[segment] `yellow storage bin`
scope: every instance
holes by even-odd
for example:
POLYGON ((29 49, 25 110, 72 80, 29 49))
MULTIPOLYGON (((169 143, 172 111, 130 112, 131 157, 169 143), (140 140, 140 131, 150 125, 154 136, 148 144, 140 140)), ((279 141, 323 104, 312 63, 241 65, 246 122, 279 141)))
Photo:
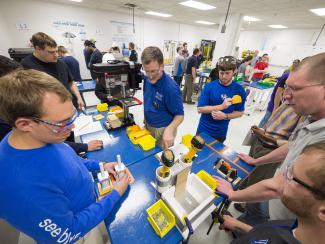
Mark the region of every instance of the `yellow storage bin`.
POLYGON ((213 190, 215 190, 217 186, 217 183, 215 179, 209 174, 205 171, 204 170, 200 170, 196 175, 207 185, 213 190))
POLYGON ((193 137, 191 134, 186 134, 182 136, 182 144, 189 148, 190 150, 191 146, 191 141, 193 137))
POLYGON ((148 218, 147 218, 149 222, 155 231, 158 236, 162 238, 163 237, 176 225, 175 217, 171 211, 164 202, 161 199, 147 209, 148 218))
POLYGON ((138 139, 146 135, 150 135, 150 132, 149 131, 145 129, 141 129, 140 131, 131 132, 129 135, 129 138, 133 144, 138 144, 138 139))
POLYGON ((122 108, 119 106, 114 106, 112 107, 111 107, 109 111, 111 112, 115 112, 115 115, 119 118, 123 118, 124 116, 124 112, 123 108, 122 108))
POLYGON ((100 103, 102 104, 97 104, 97 110, 100 112, 108 111, 108 104, 106 103, 100 103))
POLYGON ((141 148, 145 151, 147 151, 151 149, 155 148, 156 143, 156 139, 150 135, 146 135, 142 137, 137 140, 138 145, 139 143, 140 148, 141 148))
POLYGON ((140 126, 136 125, 132 125, 134 126, 130 126, 126 128, 126 131, 128 135, 132 132, 138 131, 141 130, 140 126))

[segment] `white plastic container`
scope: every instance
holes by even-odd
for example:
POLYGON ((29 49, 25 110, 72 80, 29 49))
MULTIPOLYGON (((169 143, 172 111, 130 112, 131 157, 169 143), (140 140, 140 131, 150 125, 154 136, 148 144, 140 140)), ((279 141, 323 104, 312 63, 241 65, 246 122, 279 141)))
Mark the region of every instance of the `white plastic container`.
POLYGON ((171 183, 171 174, 165 177, 161 177, 159 174, 160 170, 161 170, 162 166, 161 166, 156 169, 156 188, 159 193, 163 193, 165 191, 170 187, 171 183))
POLYGON ((162 193, 162 198, 167 204, 173 212, 176 217, 177 226, 181 232, 184 238, 186 238, 188 234, 188 229, 184 221, 184 216, 188 216, 187 217, 191 223, 193 230, 197 229, 200 224, 214 211, 216 207, 214 204, 215 196, 212 190, 198 177, 195 174, 191 173, 188 178, 186 186, 186 191, 175 199, 175 186, 170 187, 169 189, 162 193))

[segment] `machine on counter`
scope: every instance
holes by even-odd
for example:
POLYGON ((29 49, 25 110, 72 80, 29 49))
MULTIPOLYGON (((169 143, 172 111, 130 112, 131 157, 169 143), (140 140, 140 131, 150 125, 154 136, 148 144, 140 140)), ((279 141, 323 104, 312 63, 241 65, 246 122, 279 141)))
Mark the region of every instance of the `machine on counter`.
POLYGON ((117 99, 120 107, 121 107, 124 114, 122 118, 117 118, 113 115, 108 118, 107 123, 104 124, 108 130, 113 130, 117 128, 129 126, 134 124, 133 115, 129 113, 129 107, 134 106, 142 104, 138 99, 134 98, 135 91, 140 89, 139 84, 143 81, 143 76, 140 70, 141 70, 142 65, 138 63, 130 62, 122 62, 117 62, 98 64, 93 65, 92 69, 97 75, 98 81, 105 85, 105 89, 108 96, 112 96, 112 92, 116 87, 120 87, 120 93, 117 99), (113 120, 114 125, 113 126, 109 123, 113 120))

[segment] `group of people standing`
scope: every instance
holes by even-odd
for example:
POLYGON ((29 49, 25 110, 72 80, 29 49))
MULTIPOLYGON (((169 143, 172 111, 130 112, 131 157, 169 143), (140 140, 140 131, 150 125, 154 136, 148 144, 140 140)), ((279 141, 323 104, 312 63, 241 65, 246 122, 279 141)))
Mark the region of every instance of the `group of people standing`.
MULTIPOLYGON (((78 108, 82 109, 84 105, 67 64, 71 60, 64 55, 65 50, 61 48, 62 60, 58 59, 58 48, 55 41, 44 33, 35 33, 31 40, 35 50, 33 54, 25 58, 22 63, 25 69, 19 67, 8 70, 0 79, 0 116, 12 129, 0 143, 0 196, 7 196, 0 201, 0 217, 28 236, 41 243, 80 241, 84 243, 103 243, 103 232, 98 228, 127 190, 130 180, 127 174, 117 180, 110 194, 96 202, 93 184, 89 171, 94 172, 99 171, 99 161, 80 158, 64 141, 71 135, 78 108)), ((234 219, 230 216, 224 216, 224 228, 236 231, 249 232, 257 241, 264 240, 270 232, 261 232, 260 228, 269 230, 271 225, 272 238, 276 237, 289 239, 292 243, 314 243, 323 238, 325 226, 325 192, 324 187, 325 169, 324 165, 325 151, 324 141, 325 137, 325 82, 324 78, 325 54, 323 53, 306 59, 290 72, 283 89, 286 102, 277 109, 264 128, 253 149, 258 151, 263 147, 278 146, 271 151, 263 150, 264 154, 238 155, 241 159, 265 172, 261 165, 279 162, 280 168, 275 176, 235 191, 225 179, 217 178, 218 190, 228 195, 230 200, 253 202, 281 198, 282 202, 274 200, 270 201, 268 213, 271 219, 298 218, 298 225, 293 221, 267 224, 255 227, 265 219, 258 215, 249 218, 249 205, 242 219, 246 224, 234 219), (284 135, 279 135, 279 117, 287 122, 281 128, 284 135), (278 133, 274 144, 270 143, 269 136, 278 133), (281 143, 283 136, 288 136, 288 143, 281 143), (302 124, 299 116, 306 117, 302 124), (294 128, 289 134, 287 128, 294 128), (283 230, 280 236, 277 230, 283 230), (294 116, 293 110, 298 116, 294 116)), ((143 50, 141 60, 145 74, 143 90, 144 94, 144 111, 145 125, 163 149, 173 146, 178 127, 184 120, 183 99, 190 97, 182 95, 179 85, 164 71, 163 54, 159 48, 151 46, 143 50)), ((246 96, 244 89, 232 80, 236 70, 236 59, 230 55, 218 59, 218 79, 212 81, 205 86, 199 98, 197 110, 201 115, 197 133, 206 133, 221 142, 225 141, 230 120, 241 117, 244 111, 246 96), (239 102, 233 103, 233 96, 241 97, 239 102)), ((199 50, 195 49, 185 69, 185 79, 195 79, 199 50)), ((100 53, 93 41, 86 41, 85 50, 90 53, 88 65, 100 60, 100 53)), ((105 162, 104 168, 115 176, 114 163, 105 162)))

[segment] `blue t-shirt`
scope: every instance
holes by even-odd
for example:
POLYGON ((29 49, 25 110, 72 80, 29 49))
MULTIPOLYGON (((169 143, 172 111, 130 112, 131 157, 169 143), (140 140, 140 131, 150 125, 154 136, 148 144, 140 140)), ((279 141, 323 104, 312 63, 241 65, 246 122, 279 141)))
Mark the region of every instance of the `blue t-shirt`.
POLYGON ((120 197, 117 191, 113 190, 111 194, 96 203, 94 188, 94 184, 88 170, 99 170, 98 161, 81 159, 68 145, 63 143, 55 144, 48 144, 40 148, 20 150, 16 149, 9 145, 8 140, 8 135, 0 142, 0 194, 1 198, 0 205, 0 218, 2 218, 20 231, 28 235, 39 243, 67 243, 74 242, 88 232, 106 218, 120 197))
POLYGON ((192 74, 192 68, 193 66, 196 70, 198 67, 198 60, 196 56, 194 55, 193 55, 188 59, 186 67, 186 74, 192 74))
POLYGON ((95 64, 102 63, 102 58, 103 56, 101 52, 97 49, 95 49, 93 53, 91 55, 89 63, 89 66, 92 79, 95 80, 97 79, 97 74, 91 69, 93 69, 93 65, 95 64))
POLYGON ((149 83, 148 77, 144 77, 144 114, 146 122, 151 126, 157 128, 165 127, 169 125, 172 121, 176 115, 184 115, 183 105, 182 100, 181 92, 179 87, 175 81, 169 76, 167 74, 163 73, 162 77, 154 84, 149 83))
MULTIPOLYGON (((237 104, 229 106, 227 109, 221 111, 228 114, 236 111, 244 111, 245 107, 246 94, 244 89, 237 83, 233 82, 228 86, 221 85, 219 80, 215 80, 205 85, 205 86, 199 98, 198 107, 221 105, 225 98, 231 98, 235 95, 240 95, 242 98, 242 103, 237 104)), ((226 137, 229 123, 229 120, 214 120, 210 112, 209 114, 201 114, 201 115, 197 131, 198 134, 204 132, 214 137, 226 137)))
POLYGON ((81 81, 80 68, 78 60, 71 56, 67 56, 60 59, 64 62, 65 62, 69 69, 72 75, 74 80, 77 81, 81 81))

